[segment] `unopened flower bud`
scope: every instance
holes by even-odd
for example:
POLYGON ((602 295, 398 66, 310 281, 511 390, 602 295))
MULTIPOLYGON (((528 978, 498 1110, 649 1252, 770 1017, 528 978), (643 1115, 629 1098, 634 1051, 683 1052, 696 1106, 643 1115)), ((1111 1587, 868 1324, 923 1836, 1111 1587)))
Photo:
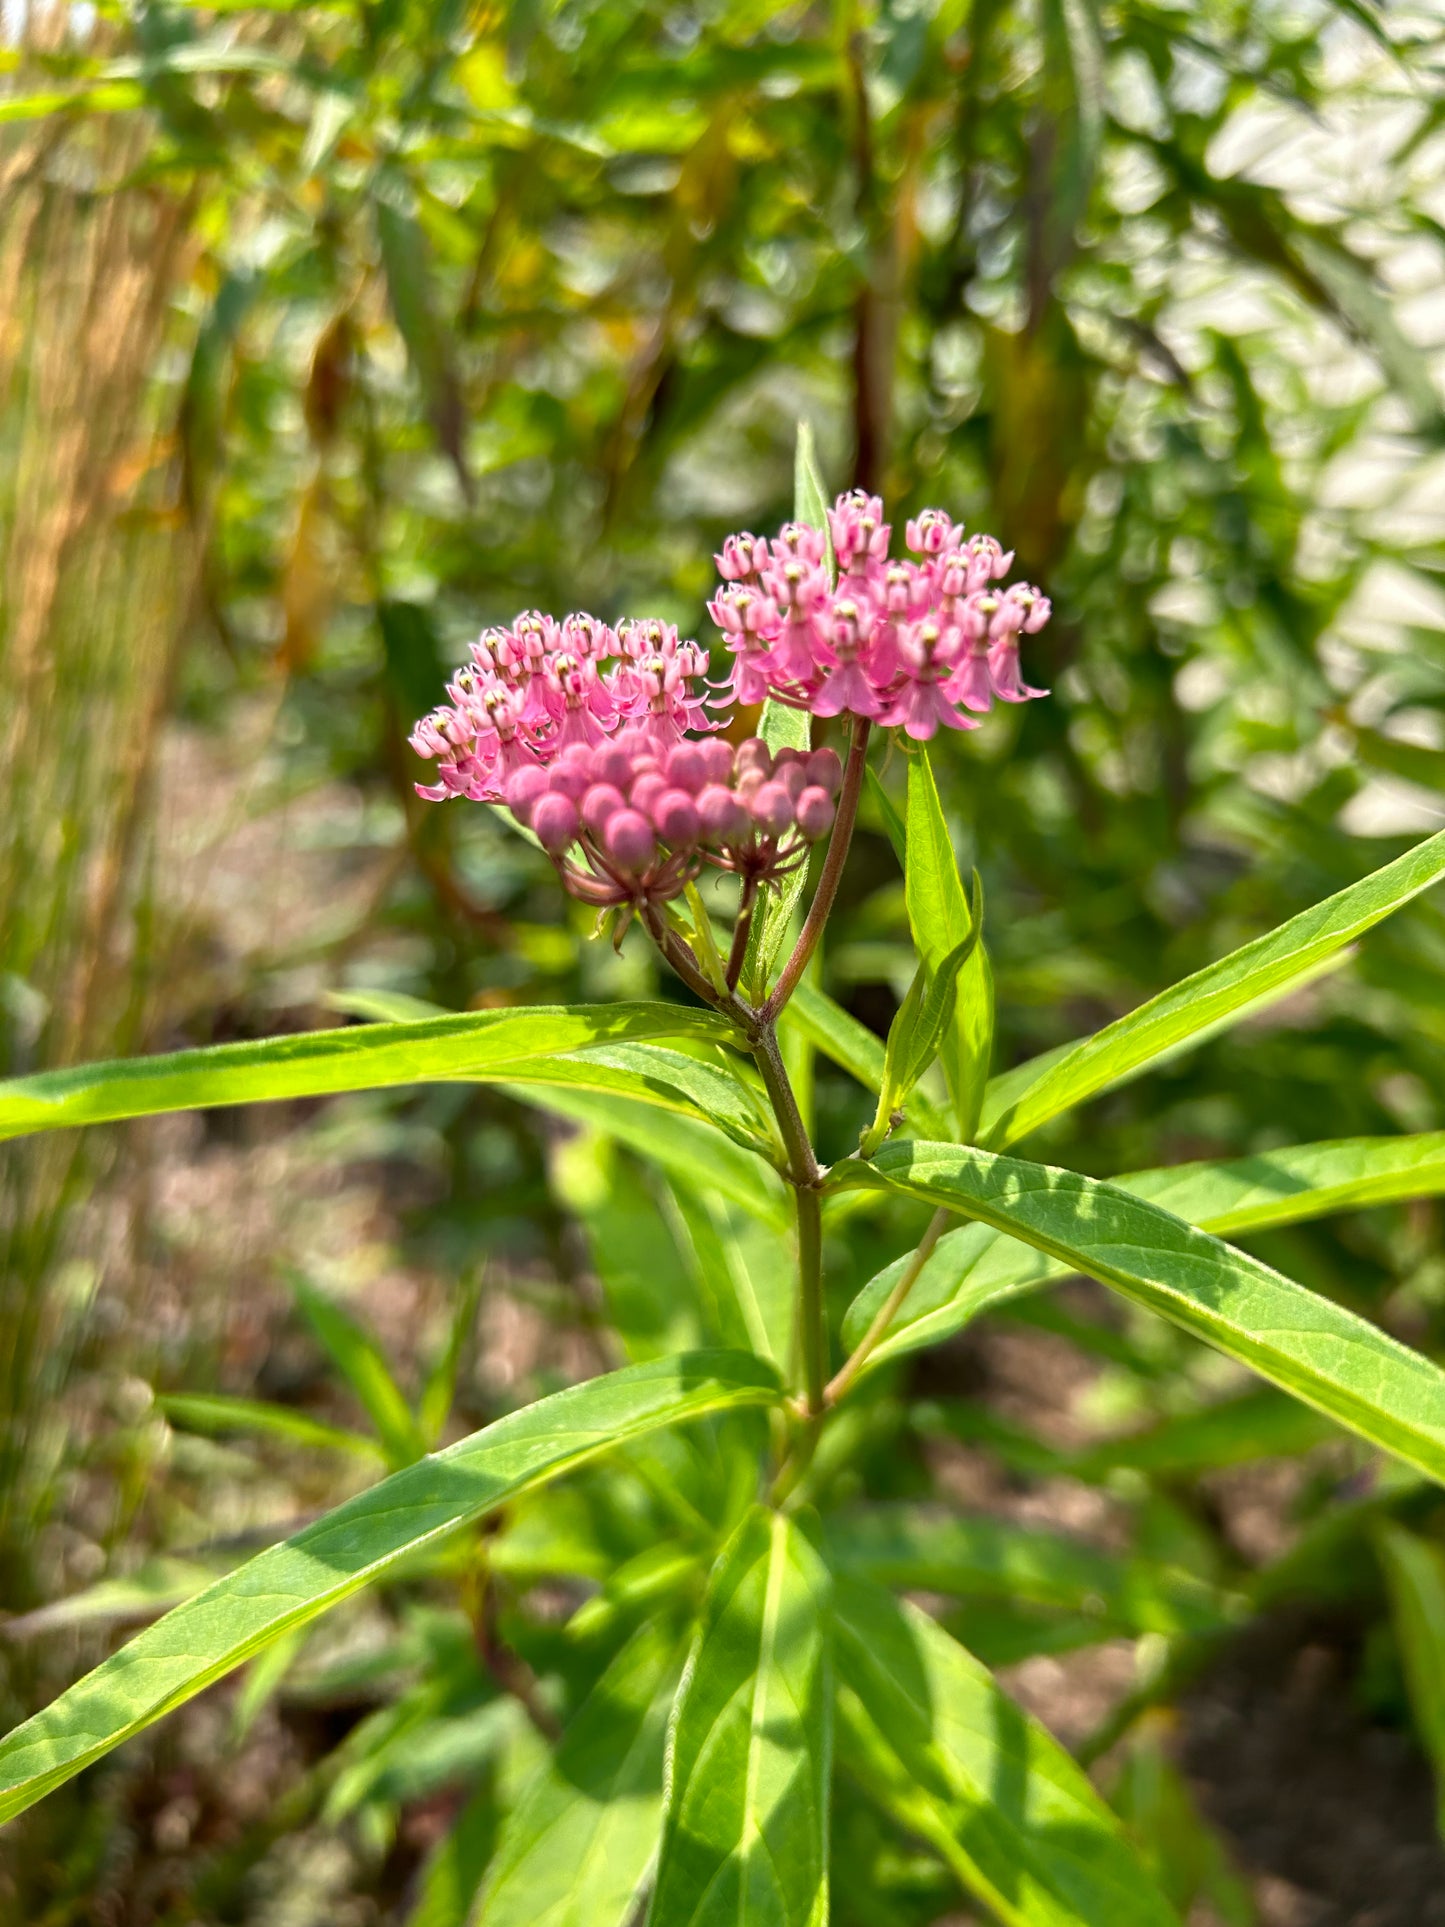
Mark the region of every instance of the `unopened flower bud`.
POLYGON ((538 765, 524 765, 508 781, 505 791, 505 801, 515 818, 524 825, 531 825, 532 812, 537 802, 550 789, 549 772, 538 765))
POLYGON ((623 748, 615 741, 603 745, 593 752, 592 768, 595 781, 613 786, 620 791, 625 789, 633 774, 633 761, 623 748))
POLYGON ((840 759, 832 748, 822 748, 812 752, 807 759, 806 772, 808 785, 821 788, 831 797, 836 797, 841 788, 843 771, 840 759))
POLYGON ((700 744, 685 742, 675 746, 669 751, 665 760, 665 772, 670 784, 694 796, 708 780, 707 768, 700 744))
POLYGON ((696 843, 701 826, 698 810, 693 798, 685 789, 671 788, 662 792, 651 807, 650 814, 654 825, 662 840, 676 848, 687 848, 696 843))
POLYGON ((621 870, 636 874, 646 869, 656 851, 653 828, 637 808, 624 807, 611 816, 604 831, 603 840, 608 853, 621 870))
POLYGON ((532 827, 540 843, 552 856, 560 856, 575 839, 578 827, 578 815, 573 803, 566 795, 550 789, 546 794, 537 799, 532 811, 532 827))
POLYGON ((749 834, 750 820, 746 808, 734 792, 719 784, 709 784, 697 795, 696 804, 703 836, 710 845, 725 846, 741 843, 749 834))
POLYGON ((773 761, 769 748, 761 738, 753 737, 745 740, 738 748, 736 754, 736 766, 739 776, 755 769, 765 778, 772 773, 773 761))
POLYGON ((795 803, 799 795, 807 785, 806 768, 804 761, 796 758, 785 763, 780 758, 775 773, 774 780, 781 783, 795 803))
POLYGON ((797 827, 809 842, 819 841, 831 829, 835 814, 833 798, 824 787, 812 785, 803 789, 795 804, 797 827))
POLYGON ((755 791, 749 804, 750 812, 754 820, 763 831, 773 837, 781 836, 795 821, 793 800, 782 782, 765 782, 755 791))
POLYGON ((695 746, 703 761, 706 784, 730 785, 734 774, 735 758, 732 745, 720 737, 710 737, 695 746))
POLYGON ((575 805, 580 802, 593 781, 590 768, 577 761, 564 761, 560 759, 548 771, 550 792, 568 797, 575 805))
POLYGON ((672 787, 658 769, 650 768, 636 776, 629 787, 629 800, 634 808, 650 817, 653 805, 659 796, 672 787))
POLYGON ((587 830, 595 837, 603 836, 607 824, 613 814, 627 805, 620 790, 614 784, 599 782, 590 786, 583 797, 581 807, 581 819, 587 830))

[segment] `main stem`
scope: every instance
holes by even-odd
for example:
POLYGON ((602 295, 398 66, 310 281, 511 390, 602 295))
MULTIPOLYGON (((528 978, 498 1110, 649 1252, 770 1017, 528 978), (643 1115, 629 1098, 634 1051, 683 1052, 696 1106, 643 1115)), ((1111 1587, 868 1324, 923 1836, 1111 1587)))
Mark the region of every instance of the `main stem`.
POLYGON ((822 1280, 821 1223, 821 1172, 784 1065, 774 1023, 765 1017, 758 1028, 751 1047, 779 1126, 787 1161, 787 1177, 795 1192, 798 1239, 800 1340, 802 1357, 804 1410, 809 1419, 822 1415, 827 1365, 827 1345, 822 1280))

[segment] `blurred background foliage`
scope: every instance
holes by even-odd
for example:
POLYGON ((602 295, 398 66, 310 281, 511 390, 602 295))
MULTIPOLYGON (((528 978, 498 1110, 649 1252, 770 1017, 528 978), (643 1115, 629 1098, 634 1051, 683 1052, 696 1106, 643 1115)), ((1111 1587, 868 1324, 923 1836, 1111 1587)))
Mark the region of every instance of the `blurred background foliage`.
MULTIPOLYGON (((790 512, 795 421, 814 424, 827 482, 882 490, 896 521, 930 501, 1000 536, 1057 611, 1025 669, 1052 700, 993 717, 937 759, 963 862, 982 869, 999 997, 998 1067, 1090 1028, 1384 860, 1445 817, 1444 121, 1439 10, 1358 0, 898 0, 880 5, 434 0, 119 6, 9 8, 0 68, 0 1070, 303 1027, 405 995, 450 1007, 647 991, 649 954, 597 944, 544 865, 485 810, 419 805, 406 733, 479 626, 529 607, 660 614, 705 637, 713 551, 730 528, 771 529, 790 512)), ((346 1488, 330 1459, 208 1442, 167 1424, 154 1395, 217 1389, 350 1416, 281 1267, 296 1262, 370 1317, 405 1384, 447 1353, 459 1278, 489 1277, 457 1387, 458 1426, 611 1358, 595 1274, 620 1225, 675 1270, 680 1232, 617 1144, 573 1137, 504 1094, 455 1090, 160 1126, 0 1152, 0 1570, 11 1621, 0 1655, 8 1714, 47 1692, 176 1579, 153 1562, 226 1531, 239 1543, 346 1488)), ((52 1802, 5 1877, 15 1920, 399 1919, 438 1793, 398 1792, 338 1871, 311 1833, 305 1877, 275 1843, 321 1809, 310 1770, 358 1715, 297 1713, 250 1792, 206 1778, 225 1724, 130 1752, 99 1799, 52 1802)), ((1037 1154, 1102 1171, 1443 1122, 1445 905, 1425 900, 1308 992, 1049 1131, 1037 1154)), ((1262 1254, 1429 1348, 1445 1339, 1438 1208, 1427 1204, 1258 1239, 1262 1254)), ((1048 1422, 1110 1435, 1234 1389, 1158 1327, 1105 1328, 1088 1296, 1051 1318, 1092 1362, 1048 1422)), ((831 992, 880 1029, 912 970, 900 877, 879 814, 866 815, 823 973, 831 992)), ((869 1424, 921 1468, 960 1391, 997 1392, 985 1354, 961 1346, 894 1381, 869 1424)), ((1135 1524, 1202 1558, 1262 1561, 1198 1483, 1133 1506, 1135 1524)), ((1178 1822, 1180 1793, 1151 1726, 1122 1783, 1125 1810, 1178 1822)), ((820 1070, 815 1094, 825 1151, 841 1154, 862 1122, 862 1094, 820 1070)), ((1404 1728, 1400 1667, 1377 1612, 1363 1700, 1404 1728)), ((832 1252, 840 1305, 890 1230, 862 1216, 832 1252)), ((932 1920, 944 1906, 933 1871, 899 1861, 894 1920, 932 1920)), ((1330 1481, 1311 1463, 1272 1501, 1276 1551, 1330 1481)), ((1031 1472, 1014 1408, 994 1402, 1010 1479, 1031 1472)), ((659 1343, 687 1317, 655 1303, 659 1343)), ((860 1817, 849 1851, 883 1856, 860 1817)))

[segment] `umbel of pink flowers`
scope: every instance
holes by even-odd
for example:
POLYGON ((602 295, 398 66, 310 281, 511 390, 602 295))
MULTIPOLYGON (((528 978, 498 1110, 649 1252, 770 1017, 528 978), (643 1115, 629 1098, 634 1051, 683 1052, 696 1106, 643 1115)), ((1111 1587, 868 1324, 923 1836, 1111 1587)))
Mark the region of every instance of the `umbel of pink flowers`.
POLYGON ((827 515, 836 574, 821 529, 789 523, 770 541, 746 533, 730 536, 716 559, 723 583, 708 607, 734 660, 726 683, 709 685, 707 653, 660 620, 628 621, 613 628, 583 613, 556 620, 533 612, 482 634, 446 690, 450 700, 416 725, 411 746, 436 765, 437 782, 416 787, 423 798, 503 801, 551 855, 570 890, 598 906, 663 901, 680 893, 704 863, 735 871, 754 889, 796 864, 832 826, 842 769, 833 751, 771 753, 758 738, 734 747, 718 739, 728 698, 749 705, 770 698, 820 717, 849 716, 927 740, 940 726, 966 730, 996 699, 1014 703, 1045 693, 1022 682, 1018 642, 1048 621, 1050 602, 1030 585, 999 586, 1014 559, 989 535, 966 536, 942 510, 928 510, 906 525, 907 558, 889 558, 890 531, 879 499, 856 492, 840 496, 827 515))

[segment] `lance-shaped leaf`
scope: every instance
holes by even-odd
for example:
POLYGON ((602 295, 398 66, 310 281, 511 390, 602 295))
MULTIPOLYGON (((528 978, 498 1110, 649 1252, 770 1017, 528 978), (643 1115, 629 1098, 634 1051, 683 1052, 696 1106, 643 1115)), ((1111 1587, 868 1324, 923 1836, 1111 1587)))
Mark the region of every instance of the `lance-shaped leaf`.
POLYGON ((356 1396, 371 1421, 390 1465, 397 1469, 423 1457, 428 1444, 375 1339, 356 1322, 344 1308, 313 1288, 305 1278, 294 1272, 289 1279, 304 1317, 356 1396))
POLYGON ((715 1126, 758 1155, 782 1157, 771 1120, 762 1108, 763 1101, 724 1060, 714 1064, 651 1043, 602 1046, 567 1055, 538 1058, 510 1073, 509 1081, 551 1085, 557 1088, 609 1092, 715 1126))
POLYGON ((597 1045, 683 1037, 714 1043, 730 1041, 731 1029, 712 1012, 655 1002, 594 1006, 540 1006, 443 1016, 421 1022, 362 1025, 135 1059, 86 1065, 0 1082, 0 1139, 46 1130, 152 1114, 321 1095, 423 1082, 477 1080, 512 1065, 597 1045))
MULTIPOLYGON (((1340 1140, 1279 1150, 1217 1163, 1206 1161, 1124 1175, 1112 1182, 1215 1235, 1246 1233, 1327 1216, 1338 1211, 1445 1193, 1445 1133, 1434 1133, 1394 1138, 1340 1140)), ((1070 1268, 977 1223, 944 1235, 928 1258, 888 1334, 869 1360, 870 1367, 901 1352, 943 1341, 988 1307, 1069 1274, 1070 1268)), ((909 1261, 903 1256, 871 1279, 850 1306, 842 1329, 846 1345, 857 1345, 909 1261)))
POLYGON ((826 1546, 830 1566, 900 1591, 918 1591, 1024 1603, 1088 1616, 1123 1631, 1172 1634, 1215 1628, 1235 1616, 1238 1604, 1189 1574, 1155 1562, 1132 1561, 1064 1535, 977 1514, 967 1516, 938 1507, 901 1503, 881 1503, 848 1508, 828 1518, 826 1546))
POLYGON ((976 1131, 992 1054, 994 1000, 992 976, 977 920, 982 918, 982 895, 976 881, 972 908, 960 880, 956 860, 926 750, 920 749, 909 764, 905 882, 909 921, 920 958, 931 971, 940 972, 948 956, 971 936, 976 939, 957 977, 953 1020, 942 1041, 941 1055, 961 1138, 972 1139, 976 1131))
POLYGON ((503 1087, 520 1100, 605 1133, 688 1184, 715 1190, 776 1230, 784 1230, 791 1216, 782 1181, 769 1165, 702 1120, 663 1111, 633 1095, 542 1083, 532 1084, 503 1082, 503 1087))
POLYGON ((827 1919, 828 1810, 832 1703, 829 1650, 829 1574, 796 1523, 755 1507, 726 1546, 714 1569, 670 1736, 666 1812, 649 1927, 823 1927, 827 1919))
POLYGON ((1068 1049, 1011 1070, 990 1084, 980 1122, 981 1141, 990 1149, 1005 1149, 1042 1124, 1104 1090, 1123 1083, 1153 1063, 1264 1006, 1329 969, 1351 942, 1445 875, 1445 834, 1443 830, 1391 863, 1160 994, 1131 1013, 1068 1049))
POLYGON ((1079 1174, 965 1147, 907 1142, 884 1146, 871 1165, 856 1160, 834 1170, 839 1181, 884 1184, 935 1205, 967 1214, 1172 1320, 1322 1412, 1435 1479, 1445 1482, 1445 1372, 1355 1315, 1282 1276, 1259 1261, 1118 1187, 1079 1174))
POLYGON ((1392 1618, 1403 1664, 1415 1726, 1430 1757, 1436 1780, 1437 1829, 1445 1836, 1445 1555, 1439 1546, 1392 1523, 1383 1521, 1376 1529, 1376 1542, 1389 1590, 1392 1618))
POLYGON ((774 1401, 779 1383, 768 1366, 744 1353, 697 1353, 632 1367, 555 1394, 384 1480, 280 1545, 270 1548, 167 1615, 0 1742, 0 1820, 9 1818, 293 1628, 301 1626, 469 1521, 629 1439, 712 1412, 774 1401))
POLYGON ((984 1667, 925 1614, 866 1581, 840 1575, 835 1595, 840 1763, 906 1831, 928 1842, 967 1888, 1010 1927, 1077 1927, 1086 1922, 1118 1927, 1177 1927, 1176 1918, 1084 1774, 1053 1739, 1011 1700, 984 1667))
POLYGON ((887 1039, 879 1099, 873 1123, 863 1132, 860 1144, 861 1155, 870 1156, 887 1135, 891 1123, 937 1055, 945 1035, 951 1032, 954 1023, 958 978, 980 939, 982 903, 978 877, 974 872, 975 894, 972 929, 933 970, 921 962, 896 1014, 887 1039))
POLYGON ((661 1812, 665 1738, 682 1656, 675 1631, 653 1620, 636 1633, 613 1660, 568 1727, 558 1747, 505 1824, 476 1919, 478 1927, 623 1927, 632 1915, 638 1891, 656 1852, 661 1812))

